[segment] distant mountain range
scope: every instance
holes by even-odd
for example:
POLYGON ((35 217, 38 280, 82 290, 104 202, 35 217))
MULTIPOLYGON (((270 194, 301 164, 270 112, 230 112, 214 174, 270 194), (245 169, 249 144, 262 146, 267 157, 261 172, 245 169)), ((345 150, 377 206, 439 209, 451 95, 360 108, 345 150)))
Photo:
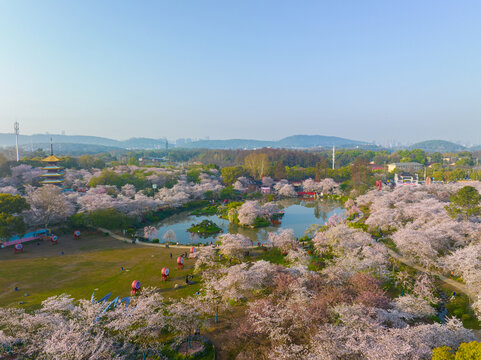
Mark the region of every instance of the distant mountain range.
MULTIPOLYGON (((166 139, 132 138, 123 141, 102 137, 78 135, 41 134, 36 134, 34 135, 19 135, 19 145, 28 147, 29 146, 33 146, 38 148, 37 144, 49 144, 51 137, 55 144, 78 144, 102 146, 111 148, 124 149, 157 149, 166 147, 166 139)), ((0 133, 0 146, 15 146, 15 136, 11 134, 0 133)))
MULTIPOLYGON (((124 148, 108 146, 92 144, 66 143, 54 143, 54 150, 55 154, 62 155, 66 155, 79 156, 85 154, 99 154, 99 153, 115 151, 119 152, 126 151, 124 148)), ((50 152, 50 143, 34 143, 36 144, 24 145, 20 145, 20 153, 34 151, 38 149, 41 149, 48 153, 50 152)))
POLYGON ((341 148, 369 147, 373 145, 366 142, 331 136, 313 135, 293 135, 277 141, 268 141, 260 140, 240 139, 218 140, 202 140, 183 144, 182 147, 187 148, 229 149, 251 149, 267 147, 276 148, 301 149, 316 148, 323 148, 335 146, 341 148))
MULTIPOLYGON (((278 148, 303 149, 312 148, 322 148, 335 146, 339 148, 371 147, 374 146, 365 142, 330 136, 314 135, 295 135, 276 141, 253 140, 247 139, 211 140, 204 140, 189 142, 185 142, 180 146, 183 148, 231 149, 251 149, 267 147, 278 148)), ((116 149, 166 149, 166 139, 136 138, 132 138, 122 141, 102 137, 75 135, 41 134, 34 135, 19 135, 19 145, 28 149, 31 147, 36 148, 40 147, 43 148, 50 143, 50 137, 55 144, 73 144, 94 145, 98 147, 108 147, 104 151, 116 149)), ((15 138, 13 134, 0 134, 0 146, 15 146, 15 138)))
MULTIPOLYGON (((109 151, 128 150, 159 149, 172 148, 175 144, 167 143, 167 139, 137 138, 131 138, 123 141, 103 137, 76 135, 41 134, 33 135, 19 135, 19 143, 22 149, 28 150, 41 148, 48 149, 52 137, 57 152, 65 154, 97 153, 109 151)), ((185 141, 179 142, 177 148, 194 149, 255 149, 267 147, 274 148, 299 149, 309 149, 332 148, 332 147, 348 149, 356 148, 378 150, 382 148, 371 143, 332 136, 314 135, 294 135, 276 141, 245 139, 211 140, 185 141)), ((441 140, 428 140, 403 148, 414 149, 421 149, 427 152, 456 152, 466 150, 481 150, 481 146, 467 147, 452 142, 441 140)), ((6 147, 15 145, 15 138, 13 134, 0 133, 0 146, 6 147)))

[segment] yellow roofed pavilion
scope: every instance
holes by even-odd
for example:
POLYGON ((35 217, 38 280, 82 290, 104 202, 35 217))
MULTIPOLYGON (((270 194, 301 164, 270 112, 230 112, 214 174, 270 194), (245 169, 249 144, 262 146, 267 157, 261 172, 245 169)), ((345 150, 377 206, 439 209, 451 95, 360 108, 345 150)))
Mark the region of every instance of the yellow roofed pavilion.
POLYGON ((63 182, 63 168, 57 164, 62 160, 53 155, 53 145, 51 142, 51 155, 41 161, 47 164, 41 169, 47 171, 41 175, 42 179, 40 182, 42 184, 52 184, 61 185, 63 182))
POLYGON ((60 159, 53 155, 51 155, 46 158, 41 160, 44 162, 55 162, 55 163, 60 161, 60 159))

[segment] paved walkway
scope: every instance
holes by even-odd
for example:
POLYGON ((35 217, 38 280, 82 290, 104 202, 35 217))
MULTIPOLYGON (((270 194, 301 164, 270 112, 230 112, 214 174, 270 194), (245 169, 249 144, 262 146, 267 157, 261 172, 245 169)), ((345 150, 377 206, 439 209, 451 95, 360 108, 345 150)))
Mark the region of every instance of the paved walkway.
POLYGON ((111 231, 104 228, 100 228, 99 226, 98 230, 102 232, 107 234, 113 238, 117 240, 129 243, 132 243, 132 239, 129 239, 127 238, 116 234, 111 231))
MULTIPOLYGON (((113 238, 117 240, 129 243, 132 243, 132 239, 119 235, 107 229, 98 227, 98 230, 104 233, 106 233, 113 238)), ((143 242, 136 240, 135 244, 145 245, 143 246, 159 247, 166 248, 165 244, 160 244, 143 242)), ((189 249, 192 247, 188 245, 183 245, 169 244, 169 248, 182 248, 189 249)))

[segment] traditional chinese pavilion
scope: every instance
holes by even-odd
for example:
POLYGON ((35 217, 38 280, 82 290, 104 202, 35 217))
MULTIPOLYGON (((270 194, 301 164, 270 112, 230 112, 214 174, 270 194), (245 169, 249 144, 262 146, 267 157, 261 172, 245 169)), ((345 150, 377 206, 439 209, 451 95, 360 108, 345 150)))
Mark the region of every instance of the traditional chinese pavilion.
POLYGON ((53 146, 51 142, 51 151, 50 156, 42 160, 47 165, 41 168, 47 172, 41 175, 42 179, 40 182, 42 184, 48 184, 61 185, 63 182, 63 167, 59 166, 60 159, 53 155, 53 146))

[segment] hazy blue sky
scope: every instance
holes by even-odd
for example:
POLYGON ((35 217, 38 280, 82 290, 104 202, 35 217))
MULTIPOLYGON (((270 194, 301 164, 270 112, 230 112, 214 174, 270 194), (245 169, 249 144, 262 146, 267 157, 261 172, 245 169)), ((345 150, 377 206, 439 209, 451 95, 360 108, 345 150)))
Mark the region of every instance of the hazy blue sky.
POLYGON ((18 120, 24 134, 51 132, 107 136, 120 139, 136 136, 179 138, 188 137, 277 139, 294 134, 325 134, 365 140, 386 141, 390 139, 407 142, 436 138, 481 144, 481 1, 385 1, 354 0, 350 1, 244 1, 173 0, 169 1, 48 1, 0 0, 0 132, 11 132, 13 121, 18 120))

